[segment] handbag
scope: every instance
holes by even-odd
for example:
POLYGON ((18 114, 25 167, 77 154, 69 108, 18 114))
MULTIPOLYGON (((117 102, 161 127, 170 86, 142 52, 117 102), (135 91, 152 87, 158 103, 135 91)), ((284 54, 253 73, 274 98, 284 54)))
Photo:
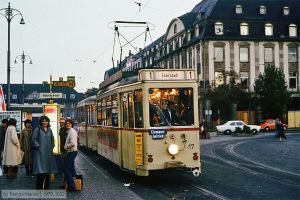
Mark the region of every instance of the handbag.
POLYGON ((201 130, 203 133, 204 129, 204 126, 201 126, 201 130))
POLYGON ((17 158, 18 160, 18 164, 21 164, 24 156, 24 152, 23 151, 19 149, 18 152, 17 158))

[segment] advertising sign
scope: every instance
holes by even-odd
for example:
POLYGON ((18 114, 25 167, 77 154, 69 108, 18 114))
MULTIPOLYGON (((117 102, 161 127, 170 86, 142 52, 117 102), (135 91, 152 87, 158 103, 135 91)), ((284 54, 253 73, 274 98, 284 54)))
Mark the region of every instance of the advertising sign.
POLYGON ((59 131, 58 121, 60 116, 60 105, 56 104, 46 104, 48 105, 44 105, 44 116, 45 114, 48 118, 49 116, 51 128, 54 136, 55 148, 54 146, 53 153, 59 154, 59 139, 58 135, 59 131))
POLYGON ((6 111, 6 108, 4 96, 2 87, 0 84, 0 112, 2 112, 6 111))
POLYGON ((22 125, 21 111, 7 111, 5 112, 0 112, 0 121, 2 121, 4 119, 8 119, 13 118, 17 120, 16 131, 19 135, 20 134, 22 125))
POLYGON ((143 142, 142 133, 140 132, 136 132, 135 135, 135 161, 136 165, 140 165, 139 166, 143 165, 143 142))

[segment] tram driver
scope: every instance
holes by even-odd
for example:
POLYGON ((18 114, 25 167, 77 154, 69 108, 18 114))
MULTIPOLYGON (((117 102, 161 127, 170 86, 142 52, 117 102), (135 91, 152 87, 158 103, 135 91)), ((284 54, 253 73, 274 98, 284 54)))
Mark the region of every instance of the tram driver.
POLYGON ((164 111, 163 109, 164 120, 164 124, 167 125, 179 125, 180 123, 180 119, 175 110, 175 103, 172 101, 168 101, 167 106, 167 107, 164 111))

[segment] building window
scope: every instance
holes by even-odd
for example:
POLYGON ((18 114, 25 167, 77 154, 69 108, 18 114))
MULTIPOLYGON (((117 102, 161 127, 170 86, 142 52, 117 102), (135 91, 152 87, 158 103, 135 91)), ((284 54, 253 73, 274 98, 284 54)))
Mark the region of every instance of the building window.
POLYGON ((260 14, 266 14, 266 7, 264 6, 260 6, 260 14))
POLYGON ((244 89, 248 89, 249 83, 249 73, 247 72, 241 72, 240 74, 240 78, 241 88, 244 89))
POLYGON ((224 31, 223 33, 223 23, 219 22, 216 22, 215 25, 215 34, 218 35, 223 35, 224 31))
POLYGON ((273 25, 269 23, 265 24, 265 35, 268 36, 272 36, 273 34, 273 25))
POLYGON ((76 95, 74 94, 70 94, 70 99, 75 99, 76 97, 76 95))
POLYGON ((189 69, 192 69, 192 64, 193 60, 192 51, 189 51, 188 55, 189 63, 189 69))
POLYGON ((249 62, 249 51, 248 47, 241 47, 240 50, 240 62, 249 62))
POLYGON ((297 72, 290 72, 289 75, 289 88, 294 89, 296 88, 297 84, 297 72))
POLYGON ((249 27, 247 23, 241 23, 240 26, 240 34, 243 35, 249 35, 249 27))
POLYGON ((297 62, 298 58, 297 60, 297 48, 295 47, 289 47, 288 50, 288 62, 297 62))
POLYGON ((66 94, 64 94, 62 95, 63 99, 66 99, 66 94))
POLYGON ((290 12, 289 7, 285 6, 284 8, 283 6, 283 14, 285 15, 289 15, 289 10, 290 12))
POLYGON ((174 24, 174 34, 178 33, 177 32, 177 24, 174 24))
POLYGON ((289 36, 292 37, 296 37, 297 35, 297 28, 296 24, 290 24, 289 27, 289 36))
POLYGON ((272 47, 267 47, 265 48, 264 49, 264 62, 267 63, 272 63, 274 62, 274 58, 273 49, 272 47))
POLYGON ((236 9, 235 7, 236 14, 242 14, 242 6, 240 5, 236 5, 236 9))
POLYGON ((224 48, 222 47, 215 47, 214 50, 214 61, 217 62, 224 62, 224 48))
POLYGON ((16 100, 17 98, 17 94, 13 94, 15 95, 12 95, 12 99, 16 100))

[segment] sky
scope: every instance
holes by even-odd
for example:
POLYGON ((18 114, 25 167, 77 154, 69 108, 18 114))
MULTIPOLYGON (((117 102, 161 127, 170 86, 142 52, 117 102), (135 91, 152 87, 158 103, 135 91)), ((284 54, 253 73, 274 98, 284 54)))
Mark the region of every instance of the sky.
MULTIPOLYGON (((17 64, 14 64, 15 58, 23 52, 31 57, 33 64, 29 64, 29 60, 25 62, 25 83, 41 83, 50 79, 51 73, 54 81, 59 79, 59 77, 76 76, 76 85, 75 89, 80 92, 85 92, 87 88, 96 87, 103 79, 105 71, 112 67, 112 57, 117 61, 120 56, 120 48, 118 39, 114 47, 114 30, 109 28, 112 21, 142 21, 151 23, 151 30, 146 39, 146 46, 165 33, 168 26, 171 20, 188 12, 202 0, 25 0, 0 0, 0 9, 8 7, 8 1, 12 7, 22 12, 26 25, 20 25, 20 16, 14 17, 11 23, 11 83, 22 83, 22 64, 20 60, 17 60, 17 64), (141 2, 140 13, 139 7, 135 2, 141 2)), ((0 83, 7 83, 7 27, 8 23, 4 17, 0 15, 0 83)), ((120 33, 128 40, 132 39, 145 31, 145 27, 120 27, 120 33)), ((142 48, 145 46, 144 35, 131 43, 135 47, 142 48)), ((136 52, 128 45, 123 48, 123 58, 128 55, 129 50, 136 52)), ((126 41, 121 38, 121 44, 124 45, 126 41)))

